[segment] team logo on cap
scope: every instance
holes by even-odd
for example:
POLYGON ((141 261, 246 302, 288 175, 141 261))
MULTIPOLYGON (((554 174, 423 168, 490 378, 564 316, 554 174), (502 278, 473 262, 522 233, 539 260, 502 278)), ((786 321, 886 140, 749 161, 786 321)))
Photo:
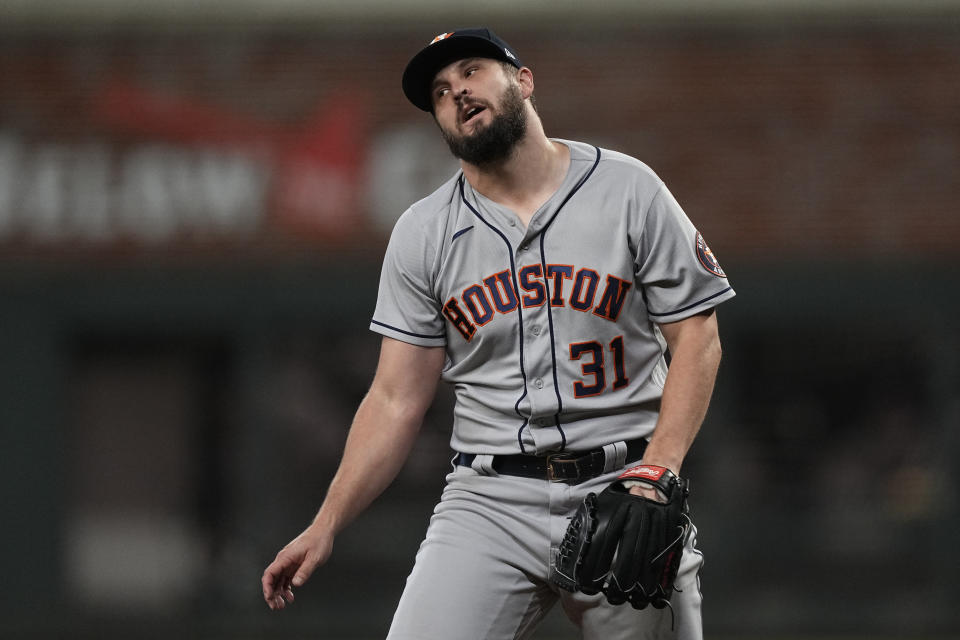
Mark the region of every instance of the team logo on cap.
POLYGON ((449 33, 444 33, 436 36, 430 43, 431 45, 448 38, 454 34, 454 32, 447 32, 449 33))
POLYGON ((725 273, 719 264, 713 253, 706 243, 702 235, 698 232, 696 236, 696 250, 698 258, 702 266, 708 271, 719 277, 726 277, 725 273))

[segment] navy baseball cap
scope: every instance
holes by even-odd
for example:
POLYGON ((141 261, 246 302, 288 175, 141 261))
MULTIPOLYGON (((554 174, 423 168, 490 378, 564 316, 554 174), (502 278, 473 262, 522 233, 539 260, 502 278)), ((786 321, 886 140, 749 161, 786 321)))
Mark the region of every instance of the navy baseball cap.
POLYGON ((406 97, 418 108, 425 111, 432 111, 432 102, 430 92, 432 82, 438 71, 452 62, 466 58, 475 57, 490 58, 510 63, 518 68, 523 66, 514 50, 488 28, 464 28, 436 36, 429 45, 416 54, 408 64, 403 74, 402 85, 406 97))

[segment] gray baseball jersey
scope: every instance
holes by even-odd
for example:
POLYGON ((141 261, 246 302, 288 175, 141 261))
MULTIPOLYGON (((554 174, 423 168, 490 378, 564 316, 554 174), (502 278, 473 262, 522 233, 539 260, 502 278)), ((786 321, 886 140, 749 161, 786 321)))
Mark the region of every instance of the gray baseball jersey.
POLYGON ((612 442, 648 436, 655 426, 666 373, 665 342, 656 324, 677 321, 711 308, 735 295, 715 257, 662 181, 644 164, 629 156, 577 142, 558 140, 570 148, 571 165, 561 187, 535 214, 526 229, 513 212, 475 192, 460 173, 432 194, 409 208, 398 220, 387 248, 371 330, 415 345, 445 347, 448 358, 441 378, 455 386, 456 398, 451 446, 459 452, 482 454, 543 454, 552 450, 587 451, 612 442))

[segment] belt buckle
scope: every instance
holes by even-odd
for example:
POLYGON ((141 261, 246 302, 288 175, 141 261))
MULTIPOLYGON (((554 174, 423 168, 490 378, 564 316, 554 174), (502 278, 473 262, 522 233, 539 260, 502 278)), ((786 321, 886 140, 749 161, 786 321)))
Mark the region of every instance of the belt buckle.
POLYGON ((559 452, 557 453, 547 454, 546 458, 547 472, 547 477, 550 482, 564 482, 579 479, 580 471, 578 462, 579 458, 567 452, 559 452), (558 463, 562 465, 572 463, 574 473, 572 476, 558 475, 555 471, 554 463, 558 463))

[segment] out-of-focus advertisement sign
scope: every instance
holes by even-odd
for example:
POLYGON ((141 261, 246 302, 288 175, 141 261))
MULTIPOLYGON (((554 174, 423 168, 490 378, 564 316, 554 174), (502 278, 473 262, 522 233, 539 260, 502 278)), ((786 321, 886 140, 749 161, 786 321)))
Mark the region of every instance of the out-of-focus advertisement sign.
MULTIPOLYGON (((424 42, 399 35, 325 34, 291 37, 263 30, 248 37, 174 34, 8 38, 0 41, 0 258, 149 253, 152 257, 194 251, 209 255, 255 252, 268 258, 297 252, 380 245, 400 213, 452 176, 457 168, 430 117, 405 102, 398 80, 409 57, 424 42)), ((590 142, 641 159, 662 178, 725 264, 737 258, 880 261, 891 255, 952 256, 958 235, 956 154, 960 145, 959 56, 955 37, 926 38, 923 42, 868 33, 783 40, 772 32, 754 39, 724 38, 692 45, 683 39, 604 38, 596 34, 573 53, 555 38, 529 37, 511 29, 536 77, 537 107, 548 135, 590 142), (635 76, 624 78, 622 61, 646 60, 635 76)))
MULTIPOLYGON (((122 67, 125 51, 99 53, 101 73, 92 74, 70 61, 77 48, 66 44, 46 54, 56 62, 39 64, 34 46, 21 59, 9 48, 1 66, 7 79, 0 83, 0 169, 0 245, 10 253, 87 250, 129 246, 157 248, 193 245, 229 245, 276 240, 303 244, 345 241, 366 229, 368 218, 362 196, 368 150, 369 109, 361 93, 332 85, 296 100, 297 115, 285 120, 276 114, 258 115, 225 97, 243 90, 227 85, 221 96, 191 91, 189 69, 181 63, 164 72, 161 66, 130 81, 111 78, 114 67, 122 67)), ((243 76, 243 61, 230 64, 233 76, 243 76)))

